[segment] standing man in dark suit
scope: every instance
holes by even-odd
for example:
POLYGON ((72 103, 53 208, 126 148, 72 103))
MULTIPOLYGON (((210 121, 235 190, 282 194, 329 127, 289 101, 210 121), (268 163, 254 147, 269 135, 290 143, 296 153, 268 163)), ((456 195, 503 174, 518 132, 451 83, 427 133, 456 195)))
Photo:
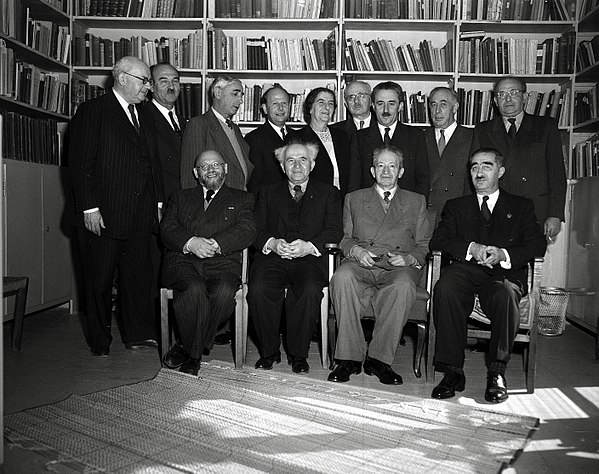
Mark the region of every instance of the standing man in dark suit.
POLYGON ((547 239, 550 244, 560 232, 565 210, 566 181, 562 145, 556 121, 551 117, 530 115, 524 112, 527 84, 521 79, 509 75, 498 80, 494 86, 494 99, 500 113, 499 117, 479 124, 475 127, 472 146, 473 152, 481 147, 492 147, 498 149, 505 158, 505 173, 502 180, 502 189, 514 194, 527 197, 533 201, 536 214, 547 239))
POLYGON ((87 341, 93 355, 104 357, 108 355, 111 342, 111 291, 115 269, 119 269, 119 292, 122 321, 121 329, 123 342, 128 349, 156 347, 156 327, 151 306, 152 266, 150 256, 150 235, 163 201, 163 186, 152 125, 136 106, 144 100, 152 84, 149 68, 139 59, 125 56, 115 64, 112 72, 114 83, 112 90, 98 98, 81 104, 71 122, 69 156, 73 174, 76 211, 82 213, 86 232, 82 239, 86 288, 86 305, 87 341))
POLYGON ((371 188, 354 191, 346 196, 343 214, 344 235, 340 246, 346 258, 333 276, 330 286, 338 327, 338 334, 335 355, 337 365, 328 377, 328 381, 347 382, 352 374, 360 373, 363 360, 365 374, 376 375, 383 384, 402 384, 402 378, 391 367, 408 314, 416 298, 416 287, 422 272, 432 231, 427 212, 425 199, 422 195, 401 189, 397 183, 403 172, 401 152, 394 146, 383 146, 374 150, 371 171, 377 182, 371 188), (367 346, 360 319, 364 315, 374 315, 375 321, 371 342, 367 346))
POLYGON ((220 75, 214 79, 209 90, 209 100, 211 107, 207 112, 190 120, 183 136, 181 163, 181 185, 183 189, 196 187, 195 179, 191 171, 196 159, 203 151, 210 150, 218 151, 228 165, 228 173, 226 177, 227 186, 236 189, 245 190, 253 169, 253 165, 249 160, 249 146, 245 141, 238 126, 231 119, 235 115, 243 100, 243 86, 239 80, 227 75, 220 75))
POLYGON ((274 154, 274 150, 283 146, 285 139, 290 132, 286 125, 290 113, 289 94, 283 87, 277 85, 264 92, 261 99, 261 108, 266 118, 265 123, 246 135, 245 139, 250 148, 249 157, 254 167, 250 181, 247 189, 257 196, 258 192, 263 186, 279 182, 286 178, 277 159, 274 154))
POLYGON ((168 249, 164 267, 164 281, 173 290, 173 309, 182 340, 163 357, 166 366, 173 368, 180 367, 181 372, 197 375, 203 350, 212 346, 218 325, 228 319, 235 307, 235 293, 239 289, 241 269, 241 251, 252 243, 255 237, 255 227, 252 209, 254 196, 247 192, 229 188, 224 184, 228 166, 217 151, 205 151, 197 159, 193 172, 200 184, 197 188, 183 190, 170 197, 160 228, 163 241, 168 249))
POLYGON ((425 129, 425 139, 431 179, 428 209, 436 213, 436 223, 440 220, 441 213, 446 201, 463 195, 470 181, 468 168, 467 164, 472 140, 472 130, 457 124, 455 118, 459 105, 458 96, 452 89, 445 87, 437 87, 430 92, 429 99, 430 116, 433 127, 425 129))
POLYGON ((178 71, 168 63, 160 63, 150 67, 154 83, 151 102, 147 103, 143 109, 149 116, 153 123, 156 133, 157 151, 162 170, 165 194, 166 200, 175 192, 181 189, 180 176, 182 135, 185 129, 186 121, 176 112, 175 105, 180 93, 180 80, 178 71))
POLYGON ((346 85, 344 92, 344 98, 347 114, 347 118, 343 121, 337 122, 330 127, 333 129, 338 129, 344 131, 350 138, 359 130, 364 129, 369 127, 372 119, 371 106, 371 88, 368 83, 361 81, 353 81, 346 85))
POLYGON ((442 218, 430 242, 430 250, 441 250, 457 261, 445 267, 433 293, 434 322, 437 332, 434 362, 436 369, 445 373, 444 379, 433 389, 432 398, 448 399, 465 388, 464 363, 464 351, 467 341, 467 320, 473 308, 475 292, 479 297, 481 307, 491 322, 491 337, 489 345, 485 398, 488 402, 499 403, 508 399, 505 371, 520 323, 519 301, 527 293, 527 264, 533 257, 544 255, 546 244, 530 199, 509 194, 499 187, 499 179, 505 174, 504 159, 498 150, 482 148, 476 151, 470 159, 470 172, 476 193, 447 201, 442 218))
POLYGON ((374 88, 372 94, 372 101, 377 121, 372 121, 370 128, 357 132, 356 137, 356 146, 352 147, 353 162, 359 162, 361 167, 360 188, 367 188, 372 186, 375 182, 370 170, 372 166, 373 150, 383 145, 391 145, 402 151, 404 172, 398 183, 399 188, 421 194, 428 198, 429 190, 429 167, 424 137, 424 133, 418 128, 405 125, 399 122, 399 114, 403 107, 402 97, 403 91, 399 84, 390 81, 377 84, 374 88))
POLYGON ((251 269, 248 298, 250 313, 257 335, 260 358, 254 366, 258 369, 269 369, 281 360, 279 328, 284 305, 286 318, 286 346, 289 362, 294 373, 306 373, 310 370, 307 360, 310 342, 319 312, 320 303, 323 296, 322 289, 328 282, 327 258, 324 244, 339 242, 343 234, 342 228, 340 195, 338 190, 330 184, 320 182, 309 178, 318 150, 317 144, 302 142, 296 139, 274 152, 289 180, 262 188, 257 199, 255 214, 258 235, 254 245, 257 251, 251 269))

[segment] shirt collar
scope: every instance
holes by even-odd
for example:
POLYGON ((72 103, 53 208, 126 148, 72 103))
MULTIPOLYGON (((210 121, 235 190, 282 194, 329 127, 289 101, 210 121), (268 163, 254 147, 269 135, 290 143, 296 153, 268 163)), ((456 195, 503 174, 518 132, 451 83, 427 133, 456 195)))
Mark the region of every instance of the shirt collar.
MULTIPOLYGON (((375 188, 381 199, 384 199, 384 192, 385 192, 378 184, 375 184, 375 188)), ((391 190, 390 191, 389 200, 392 200, 397 191, 398 187, 397 185, 391 190)))
POLYGON ((211 109, 212 111, 219 120, 226 125, 227 125, 227 119, 222 115, 213 107, 211 107, 211 109))
POLYGON ((388 126, 384 126, 377 122, 377 123, 381 137, 384 137, 385 132, 385 128, 389 128, 390 129, 389 133, 390 137, 394 137, 395 130, 398 124, 398 123, 397 119, 393 124, 388 126))
MULTIPOLYGON (((454 121, 453 123, 444 129, 443 129, 446 142, 447 143, 457 128, 457 122, 454 121)), ((440 130, 442 129, 436 128, 435 127, 435 132, 436 140, 438 141, 440 137, 440 130)))
POLYGON ((117 90, 113 88, 113 91, 117 100, 123 109, 127 114, 128 118, 129 117, 129 113, 128 108, 129 104, 120 94, 117 90))
POLYGON ((161 113, 167 118, 168 118, 169 112, 173 112, 176 120, 176 113, 174 105, 171 109, 169 109, 164 106, 156 101, 156 99, 152 99, 152 102, 161 113))
POLYGON ((352 117, 352 118, 357 129, 360 130, 360 121, 363 121, 364 123, 363 129, 369 128, 371 122, 372 114, 370 114, 364 119, 360 120, 352 117))
MULTIPOLYGON (((515 118, 516 120, 515 125, 516 123, 516 128, 518 131, 520 127, 524 116, 524 111, 522 111, 515 117, 509 117, 511 118, 515 118)), ((502 120, 507 131, 511 125, 508 117, 503 117, 502 115, 502 120)))
MULTIPOLYGON (((490 211, 493 212, 493 210, 497 202, 500 192, 498 188, 496 191, 491 194, 488 195, 489 198, 487 202, 487 206, 488 206, 490 211)), ((483 198, 486 194, 480 194, 476 194, 477 197, 479 208, 482 206, 483 198)))
MULTIPOLYGON (((213 198, 215 197, 218 192, 219 192, 222 187, 222 184, 218 189, 214 190, 213 198)), ((208 188, 204 187, 206 186, 201 185, 203 189, 203 194, 205 197, 208 189, 208 188)))
POLYGON ((280 127, 274 124, 269 120, 267 118, 267 122, 280 137, 282 138, 281 135, 281 129, 282 127, 285 131, 286 134, 288 131, 286 127, 287 126, 284 126, 280 127))
MULTIPOLYGON (((291 196, 294 197, 295 195, 294 186, 297 186, 288 181, 288 186, 291 196)), ((309 179, 304 182, 305 183, 300 184, 301 189, 302 193, 305 193, 309 180, 309 179)))

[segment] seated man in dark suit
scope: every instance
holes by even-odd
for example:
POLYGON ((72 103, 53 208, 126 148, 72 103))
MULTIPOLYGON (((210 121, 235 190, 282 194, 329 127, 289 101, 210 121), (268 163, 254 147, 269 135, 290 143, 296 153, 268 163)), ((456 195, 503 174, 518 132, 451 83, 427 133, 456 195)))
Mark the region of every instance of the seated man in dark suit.
POLYGON ((224 184, 228 166, 218 152, 209 150, 199 154, 193 171, 200 185, 195 188, 182 190, 172 195, 167 205, 160 227, 162 239, 167 249, 163 274, 164 283, 173 289, 173 308, 181 339, 163 358, 165 365, 171 368, 180 368, 181 372, 197 375, 203 350, 212 346, 218 325, 229 318, 235 307, 235 294, 240 285, 241 263, 241 251, 252 243, 255 237, 255 226, 253 214, 253 196, 247 192, 230 188, 224 184))
POLYGON ((352 192, 346 196, 343 214, 344 236, 340 246, 346 258, 331 280, 330 288, 338 326, 338 334, 335 355, 338 364, 328 377, 329 381, 346 382, 353 373, 360 373, 363 360, 365 373, 377 376, 382 384, 402 384, 402 378, 391 368, 407 316, 416 298, 416 289, 425 261, 432 229, 429 220, 424 196, 398 188, 398 180, 403 174, 402 152, 392 146, 382 146, 374 150, 371 172, 377 182, 372 187, 352 192), (364 314, 374 315, 375 321, 371 342, 367 346, 360 319, 364 314))
POLYGON ((342 236, 341 204, 339 191, 330 184, 320 182, 309 178, 318 150, 318 145, 292 139, 289 144, 276 150, 275 154, 288 179, 261 189, 256 202, 255 214, 258 236, 254 245, 257 251, 251 269, 248 298, 250 313, 256 332, 260 357, 256 364, 257 369, 271 369, 273 364, 280 362, 280 325, 282 309, 285 305, 288 361, 295 373, 306 373, 310 370, 307 360, 310 342, 318 315, 322 296, 322 289, 328 282, 327 261, 325 244, 339 242, 342 236))
POLYGON ((467 341, 467 320, 473 308, 475 296, 477 292, 482 309, 491 322, 491 337, 489 345, 487 383, 485 398, 488 402, 500 403, 508 398, 505 372, 520 320, 519 301, 527 293, 527 264, 533 257, 544 255, 546 243, 534 211, 532 200, 512 195, 499 188, 499 180, 505 172, 503 156, 495 149, 484 148, 474 152, 469 161, 470 172, 476 193, 449 200, 445 205, 440 222, 430 242, 430 250, 441 250, 457 261, 445 267, 433 293, 434 320, 437 332, 434 362, 437 370, 445 372, 444 379, 433 389, 432 398, 448 399, 465 388, 464 363, 464 351, 467 341))

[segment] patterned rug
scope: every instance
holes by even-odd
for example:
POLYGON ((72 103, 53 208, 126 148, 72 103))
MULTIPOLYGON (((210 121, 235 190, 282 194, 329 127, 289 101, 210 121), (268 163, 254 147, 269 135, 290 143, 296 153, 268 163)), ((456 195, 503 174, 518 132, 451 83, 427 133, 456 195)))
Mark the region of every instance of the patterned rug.
POLYGON ((536 418, 505 414, 475 407, 322 381, 295 375, 244 369, 235 371, 229 363, 214 361, 202 364, 199 378, 163 369, 154 379, 83 396, 73 395, 61 402, 5 416, 5 436, 9 442, 43 454, 50 459, 49 464, 60 463, 80 472, 159 473, 189 472, 358 473, 410 472, 475 473, 499 472, 513 461, 538 425, 536 418))

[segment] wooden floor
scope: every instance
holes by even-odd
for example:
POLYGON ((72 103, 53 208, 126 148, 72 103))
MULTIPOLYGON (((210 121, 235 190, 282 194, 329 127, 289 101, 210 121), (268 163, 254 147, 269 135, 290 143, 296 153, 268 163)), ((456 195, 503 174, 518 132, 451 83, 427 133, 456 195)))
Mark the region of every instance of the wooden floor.
MULTIPOLYGON (((540 428, 513 467, 519 473, 597 473, 599 464, 599 364, 594 358, 594 337, 568 324, 564 335, 556 337, 540 337, 537 369, 536 390, 532 395, 526 394, 520 356, 514 356, 508 367, 507 378, 511 398, 505 404, 487 405, 483 399, 485 380, 484 353, 468 351, 465 369, 467 379, 466 390, 450 402, 465 404, 483 404, 489 408, 540 417, 540 428)), ((69 315, 65 309, 59 308, 30 316, 26 318, 21 353, 10 352, 10 324, 4 325, 4 413, 9 414, 35 406, 57 402, 74 393, 83 394, 152 378, 160 368, 159 356, 155 351, 136 352, 125 350, 115 327, 110 356, 104 359, 93 358, 85 344, 78 315, 69 315)), ((407 344, 399 349, 393 368, 403 376, 404 384, 400 386, 384 386, 375 378, 362 374, 352 377, 350 384, 427 397, 436 383, 415 378, 411 368, 413 341, 406 336, 407 344)), ((37 454, 5 444, 3 473, 45 473, 45 459, 37 454)), ((313 342, 309 360, 311 367, 309 377, 326 379, 329 370, 323 370, 318 362, 318 345, 313 342)), ((232 361, 231 347, 216 346, 204 360, 232 361)), ((253 365, 258 358, 255 346, 249 343, 248 363, 253 365)), ((284 361, 272 370, 283 372, 291 371, 284 361)), ((68 468, 54 468, 59 472, 72 472, 68 468)))

